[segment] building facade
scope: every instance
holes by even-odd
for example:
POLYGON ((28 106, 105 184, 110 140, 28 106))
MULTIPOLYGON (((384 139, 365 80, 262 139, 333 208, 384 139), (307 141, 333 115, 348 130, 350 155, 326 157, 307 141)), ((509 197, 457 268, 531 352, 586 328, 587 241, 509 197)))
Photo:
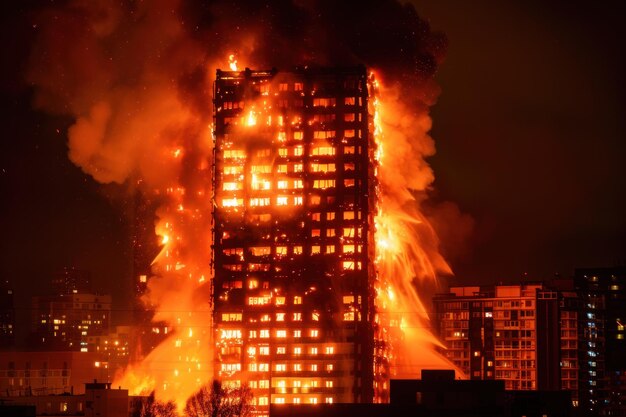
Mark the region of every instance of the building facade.
POLYGON ((484 287, 453 287, 448 294, 439 294, 433 299, 436 317, 433 321, 445 346, 441 352, 471 379, 489 379, 504 380, 506 390, 567 390, 572 392, 572 405, 577 405, 578 344, 577 337, 577 298, 573 292, 559 291, 543 284, 522 284, 484 287))
POLYGON ((266 415, 270 404, 305 404, 347 402, 370 402, 376 400, 374 372, 373 281, 375 276, 373 234, 373 150, 368 109, 368 88, 365 67, 340 69, 298 69, 292 72, 266 71, 218 71, 214 87, 214 260, 214 286, 213 290, 217 377, 236 384, 247 382, 254 392, 257 410, 266 415))
POLYGON ((15 344, 15 309, 13 289, 9 283, 5 281, 0 283, 0 350, 9 350, 13 348, 15 344))
POLYGON ((574 272, 576 289, 581 298, 581 313, 579 321, 579 334, 581 343, 580 360, 581 407, 591 415, 614 416, 626 416, 626 332, 624 328, 626 321, 626 267, 608 268, 578 269, 574 272))
POLYGON ((38 296, 32 298, 32 319, 33 343, 44 349, 55 350, 70 350, 88 352, 88 338, 94 336, 104 336, 109 334, 110 328, 111 304, 111 296, 81 293, 73 293, 51 296, 38 296))

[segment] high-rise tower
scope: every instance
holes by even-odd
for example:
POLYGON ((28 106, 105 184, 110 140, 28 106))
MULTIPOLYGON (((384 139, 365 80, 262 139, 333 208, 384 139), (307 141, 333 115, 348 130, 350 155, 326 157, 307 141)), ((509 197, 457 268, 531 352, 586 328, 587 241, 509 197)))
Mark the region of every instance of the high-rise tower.
POLYGON ((375 400, 374 343, 374 235, 373 219, 375 211, 373 140, 370 130, 367 75, 364 67, 328 69, 299 68, 293 71, 218 71, 214 87, 215 145, 214 162, 214 286, 213 290, 217 376, 222 380, 248 384, 252 388, 259 413, 266 414, 270 403, 370 402, 375 400))

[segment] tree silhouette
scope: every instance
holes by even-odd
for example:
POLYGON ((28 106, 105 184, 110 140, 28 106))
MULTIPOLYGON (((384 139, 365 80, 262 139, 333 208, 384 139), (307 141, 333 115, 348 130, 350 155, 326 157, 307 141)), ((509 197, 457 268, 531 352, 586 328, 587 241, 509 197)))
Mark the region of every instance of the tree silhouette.
POLYGON ((141 402, 141 406, 139 414, 139 417, 178 417, 175 404, 174 402, 163 402, 159 401, 154 398, 154 392, 153 392, 141 402))
POLYGON ((253 409, 251 404, 252 396, 252 392, 247 386, 233 387, 225 386, 219 381, 214 381, 209 385, 203 386, 198 392, 188 399, 184 411, 184 417, 249 417, 253 409))

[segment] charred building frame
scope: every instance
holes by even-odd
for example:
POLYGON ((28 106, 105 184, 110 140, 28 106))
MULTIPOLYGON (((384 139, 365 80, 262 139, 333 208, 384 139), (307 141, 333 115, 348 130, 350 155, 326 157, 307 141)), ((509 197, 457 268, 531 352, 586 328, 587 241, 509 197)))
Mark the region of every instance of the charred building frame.
POLYGON ((292 71, 218 71, 214 86, 213 259, 214 277, 213 292, 216 353, 216 376, 226 382, 247 383, 254 392, 257 411, 268 413, 270 403, 296 403, 371 402, 380 398, 375 373, 374 283, 376 275, 374 260, 374 216, 376 209, 374 186, 374 143, 371 131, 372 119, 368 110, 368 81, 365 67, 328 69, 299 68, 292 71))

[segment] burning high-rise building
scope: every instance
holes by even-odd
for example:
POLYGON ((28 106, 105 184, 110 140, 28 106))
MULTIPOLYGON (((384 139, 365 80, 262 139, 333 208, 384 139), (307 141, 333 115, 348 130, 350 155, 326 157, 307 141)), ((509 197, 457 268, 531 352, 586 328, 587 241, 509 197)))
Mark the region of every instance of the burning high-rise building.
POLYGON ((375 380, 383 370, 375 365, 374 290, 375 286, 374 245, 374 217, 376 205, 374 187, 374 149, 368 105, 368 82, 364 66, 338 69, 299 68, 291 72, 273 71, 218 71, 214 89, 215 141, 214 176, 214 316, 216 332, 216 374, 220 379, 237 384, 247 383, 253 390, 258 412, 266 412, 269 403, 303 403, 370 402, 376 400, 386 385, 375 380))

